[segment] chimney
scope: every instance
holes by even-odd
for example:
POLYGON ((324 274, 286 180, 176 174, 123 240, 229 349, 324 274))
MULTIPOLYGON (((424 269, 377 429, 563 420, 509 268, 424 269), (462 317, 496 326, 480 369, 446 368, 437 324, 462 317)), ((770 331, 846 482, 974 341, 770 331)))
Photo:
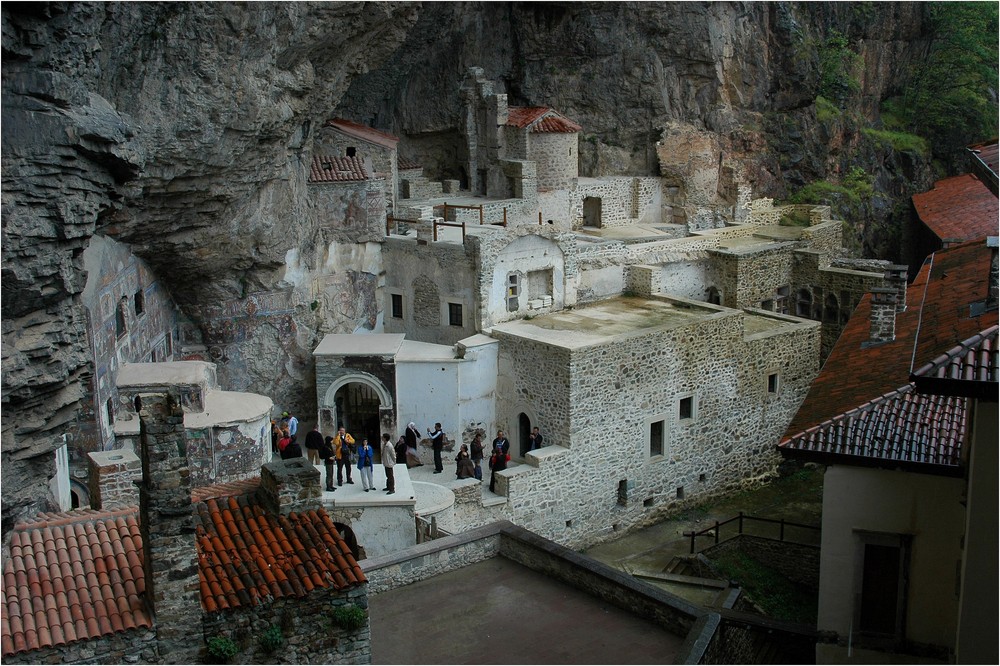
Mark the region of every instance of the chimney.
POLYGON ((97 509, 111 510, 139 504, 139 494, 136 482, 141 479, 141 466, 139 456, 131 450, 123 449, 88 453, 88 477, 91 507, 97 509))
POLYGON ((871 293, 870 331, 869 344, 878 344, 895 340, 895 323, 897 291, 892 287, 872 288, 871 293))
POLYGON ((141 532, 143 540, 146 596, 153 610, 159 655, 167 655, 171 663, 197 663, 201 657, 202 614, 194 520, 181 394, 176 386, 160 386, 138 396, 142 478, 139 487, 141 532))
POLYGON ((906 311, 907 291, 907 280, 908 266, 895 264, 889 266, 885 269, 884 276, 886 282, 886 286, 895 290, 897 295, 896 298, 895 311, 898 313, 906 311))
POLYGON ((257 497, 269 512, 286 516, 290 513, 321 509, 322 489, 320 471, 305 458, 297 457, 268 463, 261 468, 261 479, 257 497))

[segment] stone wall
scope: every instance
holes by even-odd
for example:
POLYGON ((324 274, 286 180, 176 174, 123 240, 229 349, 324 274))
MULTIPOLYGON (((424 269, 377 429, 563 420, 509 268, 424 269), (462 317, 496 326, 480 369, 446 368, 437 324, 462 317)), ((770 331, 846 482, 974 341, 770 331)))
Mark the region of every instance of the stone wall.
POLYGON ((304 457, 273 461, 263 466, 260 471, 260 484, 257 495, 271 513, 286 516, 290 513, 312 510, 321 505, 322 491, 320 482, 321 472, 304 457))
POLYGON ((87 640, 5 656, 3 660, 3 664, 137 664, 178 663, 176 657, 167 652, 161 653, 154 629, 131 629, 87 640))
POLYGON ((361 158, 366 170, 373 181, 379 183, 384 197, 383 209, 390 214, 394 207, 397 195, 397 185, 399 174, 397 166, 397 150, 345 134, 332 127, 324 126, 317 130, 312 154, 323 156, 327 155, 341 157, 348 156, 348 148, 355 148, 357 156, 361 158))
POLYGON ((391 317, 391 303, 385 303, 384 332, 389 333, 405 333, 408 339, 441 344, 452 344, 477 332, 479 300, 476 291, 479 279, 473 254, 466 246, 450 242, 424 243, 415 240, 392 237, 386 240, 383 247, 384 264, 393 268, 385 274, 385 292, 387 301, 392 293, 402 296, 403 316, 400 320, 391 317), (448 302, 462 305, 463 326, 450 326, 448 318, 448 302), (432 290, 422 288, 423 284, 433 286, 432 290))
MULTIPOLYGON (((818 370, 819 325, 791 317, 705 308, 705 315, 681 325, 620 336, 606 343, 572 351, 498 331, 501 373, 498 382, 498 426, 511 432, 520 412, 528 412, 558 454, 549 456, 550 446, 527 456, 528 463, 501 473, 500 492, 507 497, 509 520, 565 545, 578 548, 605 539, 618 530, 649 524, 663 515, 717 495, 753 485, 774 472, 778 459, 772 444, 780 438, 818 370), (664 435, 662 455, 651 455, 650 434, 654 423, 659 423, 664 435), (680 401, 690 399, 691 418, 680 416, 680 401), (743 333, 748 317, 760 333, 743 333), (768 391, 768 377, 776 374, 778 389, 768 391)), ((664 299, 682 305, 683 299, 664 299)))
MULTIPOLYGON (((359 629, 349 631, 338 626, 333 620, 334 608, 352 603, 368 612, 367 585, 362 585, 341 592, 315 589, 305 596, 280 599, 270 603, 230 610, 223 610, 207 615, 202 624, 204 643, 214 637, 227 637, 235 643, 239 651, 233 662, 244 664, 371 664, 371 643, 370 626, 367 622, 359 629), (269 651, 261 644, 261 636, 272 627, 278 627, 285 639, 277 650, 269 651)), ((207 653, 203 647, 205 659, 202 663, 208 663, 207 653)))
POLYGON ((778 571, 785 577, 794 582, 819 591, 820 547, 746 534, 742 534, 700 551, 711 560, 729 552, 741 552, 778 571))
POLYGON ((536 161, 537 181, 537 189, 569 189, 573 186, 578 175, 578 133, 530 132, 528 139, 528 159, 536 161))

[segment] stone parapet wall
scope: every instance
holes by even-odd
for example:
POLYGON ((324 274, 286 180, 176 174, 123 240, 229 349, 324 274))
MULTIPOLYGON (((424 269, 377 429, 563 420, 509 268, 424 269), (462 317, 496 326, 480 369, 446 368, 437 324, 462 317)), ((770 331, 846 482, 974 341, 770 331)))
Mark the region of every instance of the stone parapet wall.
POLYGON ((177 663, 169 652, 163 653, 162 658, 154 629, 131 629, 92 639, 75 641, 68 644, 23 652, 4 656, 3 664, 140 664, 177 663))
POLYGON ((627 226, 636 222, 634 214, 637 209, 635 179, 628 177, 589 179, 578 182, 572 211, 575 229, 584 226, 584 200, 588 198, 601 198, 601 214, 600 227, 605 228, 627 226))
MULTIPOLYGON (((243 664, 371 664, 371 635, 369 622, 357 630, 348 631, 333 623, 333 612, 336 607, 348 604, 354 604, 368 611, 367 585, 361 585, 343 591, 315 589, 302 597, 283 598, 270 603, 215 612, 206 616, 202 626, 204 642, 216 637, 227 637, 235 643, 239 651, 233 662, 243 664), (284 641, 276 651, 267 651, 259 640, 270 627, 280 627, 284 641)), ((204 663, 209 663, 206 651, 204 663)))
POLYGON ((368 594, 373 595, 400 587, 494 557, 498 554, 500 546, 499 530, 495 524, 417 545, 403 552, 383 557, 365 559, 359 563, 368 581, 368 594))
POLYGON ((820 547, 746 534, 742 534, 700 551, 711 560, 727 553, 738 552, 743 553, 780 572, 786 578, 814 590, 819 590, 820 547))

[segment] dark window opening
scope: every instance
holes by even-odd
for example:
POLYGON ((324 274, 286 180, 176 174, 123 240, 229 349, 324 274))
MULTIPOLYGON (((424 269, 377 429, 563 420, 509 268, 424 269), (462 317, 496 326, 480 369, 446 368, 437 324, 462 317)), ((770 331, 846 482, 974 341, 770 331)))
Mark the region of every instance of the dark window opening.
POLYGON ((403 316, 403 303, 401 294, 391 294, 391 318, 401 319, 403 316))
POLYGON ((628 484, 627 479, 623 479, 618 482, 617 499, 617 503, 622 506, 627 506, 627 488, 628 484))
POLYGON ((124 336, 127 331, 125 313, 123 304, 120 303, 115 312, 115 323, 116 337, 120 338, 124 336))
POLYGON ((463 326, 463 318, 462 305, 455 303, 448 303, 448 313, 449 325, 459 327, 463 326))
POLYGON ((684 497, 684 488, 679 486, 676 490, 676 498, 679 499, 683 499, 684 497))
POLYGON ((661 420, 650 424, 650 457, 662 456, 664 447, 664 422, 661 420))
POLYGON ((654 504, 654 498, 648 498, 643 501, 643 506, 649 508, 647 507, 652 507, 654 504))
POLYGON ((681 420, 685 420, 693 418, 693 397, 685 397, 680 400, 679 405, 679 417, 681 420))
POLYGON ((107 422, 109 426, 113 426, 115 420, 114 403, 112 398, 108 398, 105 405, 106 409, 106 416, 107 422))
POLYGON ((356 147, 351 146, 353 147, 347 147, 346 152, 346 156, 349 157, 355 157, 356 155, 356 147))
POLYGON ((777 393, 778 389, 778 377, 777 373, 773 373, 768 375, 767 384, 767 391, 772 394, 777 393))
POLYGON ((141 289, 136 291, 134 295, 134 311, 137 316, 144 314, 144 294, 141 289))

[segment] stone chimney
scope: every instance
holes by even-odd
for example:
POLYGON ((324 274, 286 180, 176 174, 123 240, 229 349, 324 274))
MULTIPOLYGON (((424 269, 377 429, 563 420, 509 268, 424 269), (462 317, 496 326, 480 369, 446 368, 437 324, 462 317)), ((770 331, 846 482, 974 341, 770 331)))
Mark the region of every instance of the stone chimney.
POLYGON ((907 280, 908 266, 904 265, 890 265, 885 269, 884 276, 886 282, 886 286, 895 290, 897 295, 896 298, 895 311, 898 313, 906 311, 907 280))
POLYGON ((142 475, 140 459, 136 453, 131 450, 122 449, 109 451, 92 452, 88 454, 88 478, 91 507, 97 509, 110 510, 139 505, 139 493, 136 482, 140 480, 142 475))
POLYGON ((142 480, 139 484, 141 530, 143 540, 146 595, 154 614, 159 654, 171 663, 198 663, 201 651, 202 617, 195 529, 183 412, 180 391, 177 387, 164 386, 139 395, 139 409, 142 480))
POLYGON ((267 463, 261 469, 261 479, 257 497, 270 512, 281 515, 319 509, 322 505, 321 473, 306 458, 299 457, 267 463))
POLYGON ((869 344, 878 344, 895 340, 895 325, 897 290, 891 287, 872 288, 871 294, 870 332, 869 344))

